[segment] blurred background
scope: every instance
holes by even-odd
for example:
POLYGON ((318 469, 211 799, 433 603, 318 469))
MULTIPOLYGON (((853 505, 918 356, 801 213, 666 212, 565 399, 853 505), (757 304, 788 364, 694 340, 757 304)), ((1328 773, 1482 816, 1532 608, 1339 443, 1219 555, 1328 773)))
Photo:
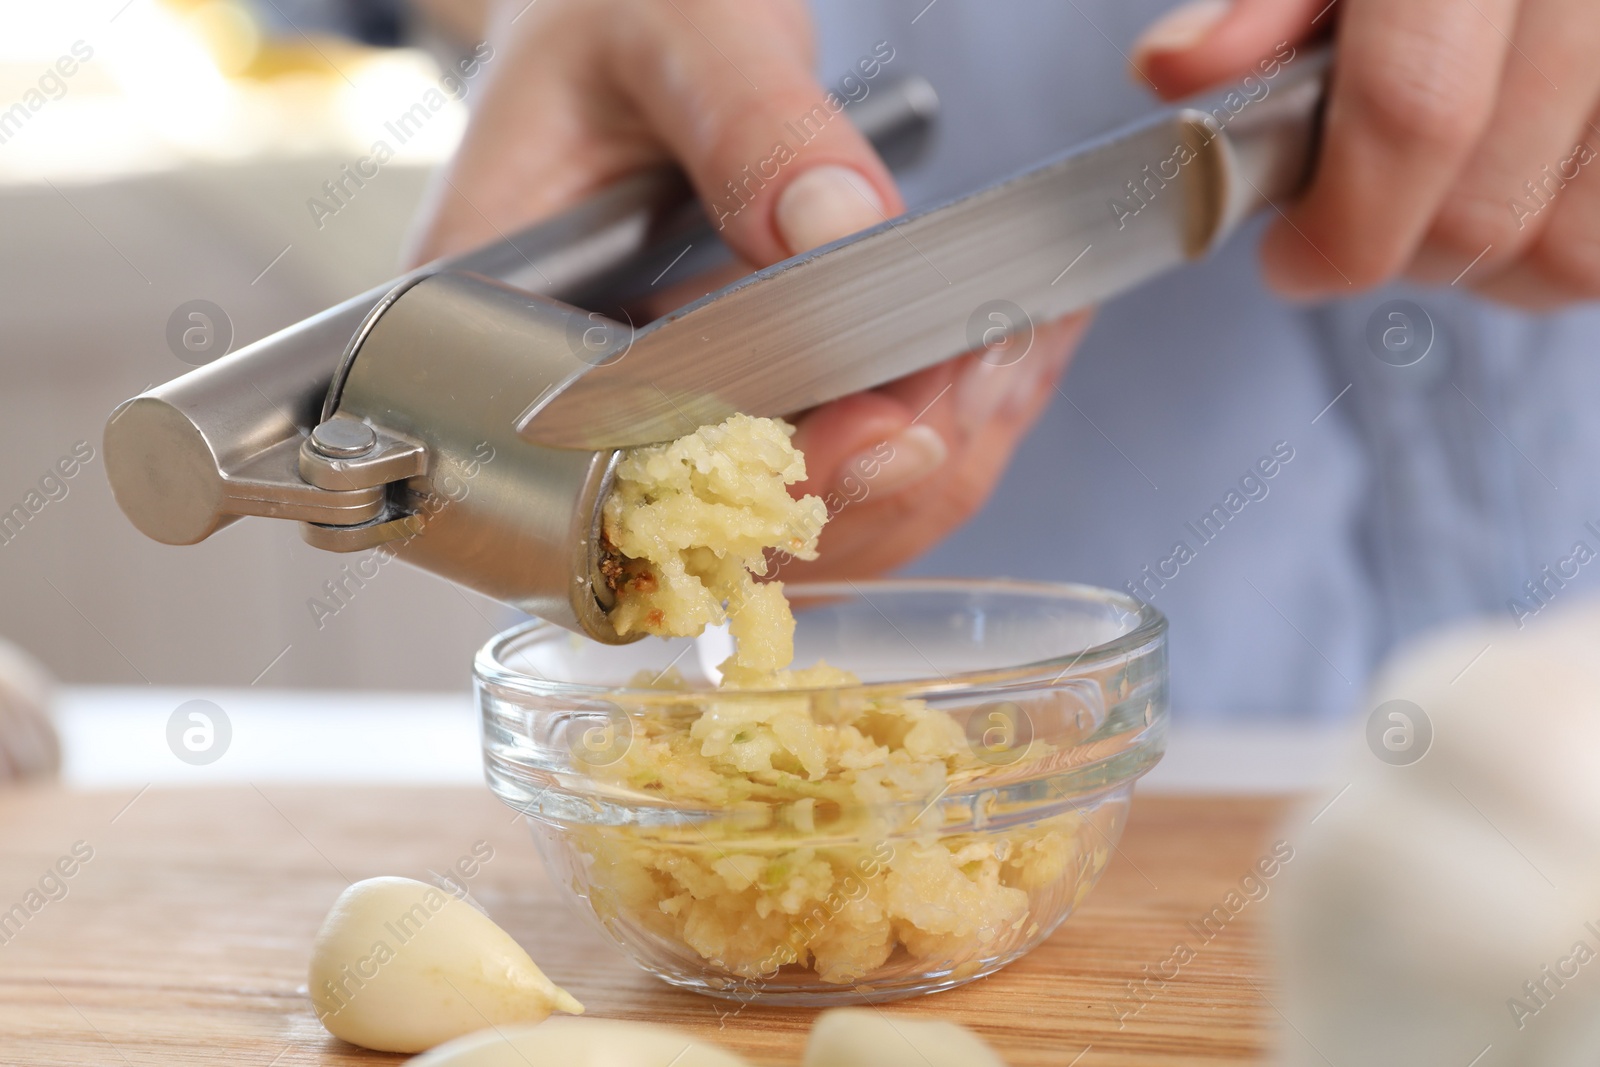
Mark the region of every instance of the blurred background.
POLYGON ((234 349, 392 277, 431 167, 447 155, 465 124, 466 104, 450 97, 402 142, 385 126, 440 85, 439 48, 364 46, 332 31, 355 28, 376 42, 401 30, 376 15, 359 28, 326 24, 328 4, 224 0, 113 0, 8 5, 0 49, 0 101, 21 105, 0 113, 0 330, 0 512, 25 507, 0 538, 0 635, 25 647, 68 683, 465 689, 472 650, 510 618, 505 608, 403 566, 386 566, 319 627, 308 603, 356 559, 312 550, 291 523, 239 522, 197 547, 167 547, 145 539, 122 517, 110 494, 100 457, 101 428, 114 405, 217 354, 229 331, 234 349), (211 336, 169 343, 169 318, 196 299, 211 302, 226 316, 211 336), (332 199, 322 186, 371 156, 379 139, 395 151, 354 194, 332 199), (94 455, 67 479, 56 465, 76 450, 94 455))

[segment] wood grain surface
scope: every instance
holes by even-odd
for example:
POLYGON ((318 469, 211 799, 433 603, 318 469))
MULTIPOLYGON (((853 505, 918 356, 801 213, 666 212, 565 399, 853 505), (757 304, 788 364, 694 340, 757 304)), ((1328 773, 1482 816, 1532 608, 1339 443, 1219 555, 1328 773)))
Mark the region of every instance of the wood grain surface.
MULTIPOLYGON (((697 1031, 762 1065, 798 1064, 812 1011, 728 1005, 669 988, 634 968, 561 902, 543 874, 525 827, 483 789, 250 786, 90 794, 47 788, 0 792, 0 912, 20 903, 27 918, 0 925, 0 1065, 225 1064, 235 1067, 392 1063, 404 1060, 347 1046, 322 1031, 305 996, 305 970, 312 938, 331 902, 350 881, 386 873, 422 878, 447 871, 486 840, 494 854, 468 883, 474 895, 556 981, 574 993, 594 1015, 663 1021, 697 1031)), ((1247 1063, 1262 1056, 1275 1022, 1261 939, 1263 903, 1246 903, 1209 935, 1198 926, 1269 853, 1288 808, 1287 799, 1176 798, 1138 797, 1119 853, 1083 909, 1035 952, 997 975, 951 992, 890 1005, 884 1011, 951 1018, 978 1030, 1013 1067, 1247 1063), (1137 999, 1130 990, 1154 972, 1170 976, 1147 983, 1137 999), (1180 941, 1193 958, 1172 963, 1180 941)))

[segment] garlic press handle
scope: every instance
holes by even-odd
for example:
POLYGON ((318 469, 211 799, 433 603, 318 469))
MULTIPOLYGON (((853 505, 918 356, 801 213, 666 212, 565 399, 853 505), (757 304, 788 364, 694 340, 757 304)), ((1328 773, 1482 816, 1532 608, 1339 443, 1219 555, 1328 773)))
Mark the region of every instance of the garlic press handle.
MULTIPOLYGON (((116 501, 136 527, 155 540, 176 545, 197 543, 244 515, 268 516, 340 528, 382 522, 391 502, 390 484, 421 473, 429 458, 414 442, 383 437, 369 444, 363 431, 346 424, 320 429, 339 404, 335 383, 343 380, 364 328, 387 300, 420 279, 443 270, 477 273, 566 304, 607 308, 641 288, 690 243, 696 267, 727 251, 713 235, 681 172, 668 166, 627 177, 559 216, 467 254, 427 265, 118 405, 104 430, 105 465, 116 501)), ((937 102, 929 83, 915 76, 881 85, 846 112, 892 164, 913 158, 930 128, 937 102)), ((346 547, 363 547, 357 539, 342 539, 346 547)))

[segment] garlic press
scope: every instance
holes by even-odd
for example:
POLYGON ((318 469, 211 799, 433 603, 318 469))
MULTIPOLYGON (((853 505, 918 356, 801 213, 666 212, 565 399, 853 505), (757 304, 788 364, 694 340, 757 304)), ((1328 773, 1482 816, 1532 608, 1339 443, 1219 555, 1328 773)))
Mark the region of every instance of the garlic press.
MULTIPOLYGON (((104 433, 105 465, 118 505, 141 532, 168 545, 195 544, 244 515, 295 520, 308 544, 339 553, 379 548, 426 570, 605 643, 626 641, 611 628, 600 513, 621 448, 675 438, 734 413, 780 416, 883 383, 983 345, 994 307, 1017 330, 1094 304, 1215 247, 1251 213, 1297 193, 1309 174, 1328 58, 1305 53, 1229 92, 1175 108, 956 199, 905 215, 746 276, 663 316, 635 325, 638 309, 664 271, 689 277, 729 258, 679 171, 658 169, 624 179, 563 214, 462 256, 432 263, 120 404, 104 433)), ((927 82, 914 78, 877 90, 848 113, 892 163, 912 156, 931 124, 937 103, 927 82)))

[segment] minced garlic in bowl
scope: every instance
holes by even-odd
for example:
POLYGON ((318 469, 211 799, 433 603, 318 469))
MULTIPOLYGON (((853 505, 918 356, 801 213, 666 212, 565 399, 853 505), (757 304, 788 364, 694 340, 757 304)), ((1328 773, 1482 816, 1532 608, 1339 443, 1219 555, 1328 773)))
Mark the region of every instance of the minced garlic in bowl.
POLYGON ((1148 606, 1107 591, 1041 583, 894 580, 806 586, 789 591, 807 604, 797 624, 781 583, 767 580, 772 550, 812 559, 826 512, 817 498, 789 496, 806 471, 784 423, 740 416, 672 443, 633 450, 622 458, 603 515, 616 628, 669 639, 601 646, 540 622, 516 629, 488 644, 476 661, 490 786, 528 816, 553 875, 629 956, 670 983, 725 997, 787 1003, 880 1000, 948 987, 994 971, 1047 937, 1094 885, 1123 826, 1134 780, 1158 760, 1165 740, 1165 622, 1148 606), (725 622, 735 651, 700 635, 725 622))

